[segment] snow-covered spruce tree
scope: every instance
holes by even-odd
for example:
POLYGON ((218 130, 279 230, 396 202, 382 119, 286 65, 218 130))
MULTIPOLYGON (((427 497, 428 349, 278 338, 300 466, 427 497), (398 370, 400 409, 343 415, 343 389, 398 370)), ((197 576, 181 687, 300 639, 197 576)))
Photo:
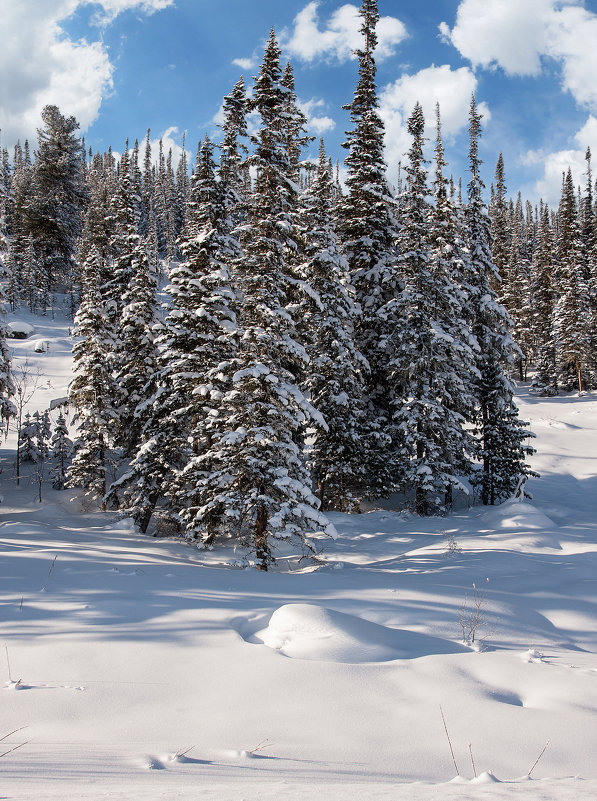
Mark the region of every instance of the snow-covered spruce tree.
POLYGON ((152 216, 152 209, 154 201, 154 181, 151 146, 150 139, 150 129, 148 128, 146 134, 143 151, 143 166, 141 172, 141 196, 139 226, 139 232, 144 238, 149 238, 150 221, 152 216))
POLYGON ((576 385, 579 391, 587 387, 588 369, 590 357, 592 315, 588 283, 586 276, 576 200, 571 170, 569 169, 564 179, 558 217, 558 259, 557 280, 559 295, 554 314, 554 320, 556 340, 556 357, 560 384, 570 390, 576 385))
MULTIPOLYGON (((24 210, 27 203, 31 185, 32 169, 29 157, 25 158, 25 153, 18 142, 14 149, 13 168, 10 193, 7 199, 7 222, 10 235, 8 251, 6 262, 8 266, 7 298, 13 311, 25 298, 25 279, 24 264, 29 238, 25 230, 25 215, 24 210)), ((28 155, 28 147, 26 142, 26 151, 28 155)))
POLYGON ((165 258, 169 248, 168 238, 174 233, 169 231, 169 220, 168 211, 169 205, 166 169, 166 159, 164 154, 162 138, 158 144, 159 149, 158 152, 157 164, 154 169, 153 192, 153 203, 155 215, 158 240, 158 250, 160 258, 165 258))
MULTIPOLYGON (((288 181, 291 182, 292 193, 297 200, 307 185, 305 178, 313 167, 309 164, 302 164, 300 159, 302 151, 315 138, 308 135, 306 117, 299 107, 296 95, 293 69, 290 63, 286 63, 280 83, 285 92, 285 100, 284 107, 280 115, 280 136, 285 142, 287 164, 285 169, 288 181)), ((289 206, 286 227, 286 258, 285 271, 290 280, 287 289, 287 310, 293 317, 295 328, 295 338, 304 345, 309 335, 304 326, 305 318, 305 310, 309 303, 309 294, 301 275, 301 266, 305 259, 304 242, 299 233, 298 215, 299 204, 295 202, 289 206)), ((305 374, 299 372, 295 375, 300 385, 305 374)))
POLYGON ((431 214, 430 238, 431 242, 431 269, 436 290, 431 292, 430 303, 435 312, 436 323, 434 327, 439 351, 437 375, 435 380, 437 396, 440 401, 445 421, 438 426, 439 451, 445 474, 444 508, 452 507, 454 489, 467 492, 461 480, 470 472, 471 460, 476 448, 469 426, 474 417, 475 403, 475 384, 478 374, 476 359, 476 341, 470 330, 467 307, 470 298, 471 272, 470 256, 463 237, 461 209, 455 205, 449 183, 442 172, 445 166, 439 103, 436 108, 436 130, 434 198, 431 214))
POLYGON ((82 233, 77 252, 77 271, 82 274, 85 270, 84 265, 89 255, 99 269, 97 280, 99 288, 105 288, 104 293, 107 301, 109 295, 108 288, 112 280, 114 251, 113 244, 114 215, 112 208, 112 199, 115 189, 115 179, 111 172, 106 170, 106 160, 99 154, 94 154, 88 174, 88 186, 89 202, 84 216, 82 233))
POLYGON ((396 322, 392 341, 394 348, 390 364, 390 379, 396 388, 392 423, 396 430, 393 441, 400 443, 396 473, 405 496, 412 495, 415 510, 421 515, 442 512, 451 501, 453 488, 464 490, 462 479, 468 472, 472 443, 466 428, 466 412, 469 418, 473 404, 471 385, 474 359, 462 310, 461 288, 455 283, 461 267, 455 263, 457 230, 442 171, 445 164, 438 117, 438 131, 436 151, 435 208, 428 203, 427 175, 423 153, 425 123, 421 106, 417 104, 408 122, 408 129, 413 139, 405 170, 407 178, 401 204, 398 267, 405 287, 389 305, 388 313, 396 322))
POLYGON ((134 193, 131 178, 129 149, 127 140, 121 157, 117 179, 112 185, 112 195, 110 199, 111 230, 110 235, 110 245, 113 261, 105 284, 100 288, 106 305, 106 314, 117 335, 123 308, 126 304, 125 297, 133 276, 135 267, 135 249, 139 241, 138 228, 140 199, 134 193))
POLYGON ((295 91, 294 73, 291 63, 286 63, 280 83, 286 93, 285 98, 285 107, 282 112, 279 123, 282 134, 286 141, 286 154, 288 162, 288 178, 298 185, 300 168, 300 155, 306 145, 313 141, 314 137, 307 135, 307 118, 299 107, 295 91))
POLYGON ((201 514, 215 516, 218 536, 234 536, 245 546, 259 568, 266 570, 273 562, 275 545, 278 540, 297 541, 300 546, 309 549, 308 533, 330 526, 325 517, 318 512, 318 502, 312 493, 302 445, 305 427, 321 419, 298 387, 295 377, 307 358, 304 348, 295 340, 293 321, 287 310, 289 279, 286 269, 289 234, 296 189, 289 177, 291 168, 283 119, 287 92, 281 81, 280 50, 272 30, 255 86, 254 104, 260 115, 261 125, 255 136, 256 150, 253 159, 257 172, 248 221, 245 225, 245 252, 236 269, 243 295, 237 369, 232 378, 232 387, 224 393, 218 405, 223 421, 211 444, 209 467, 214 485, 220 490, 201 514))
POLYGON ((528 424, 520 420, 513 396, 513 387, 504 371, 512 358, 515 347, 509 332, 510 320, 491 286, 491 281, 497 270, 491 256, 491 240, 487 210, 482 195, 484 187, 480 173, 481 162, 478 153, 478 141, 481 135, 481 119, 473 94, 469 117, 469 132, 470 138, 469 161, 471 176, 468 186, 468 203, 466 209, 472 276, 470 303, 472 318, 472 331, 478 344, 477 365, 479 376, 476 383, 477 412, 475 425, 478 441, 478 454, 482 465, 471 475, 471 483, 479 487, 482 504, 493 504, 511 496, 528 476, 534 475, 524 460, 534 450, 524 441, 533 435, 525 429, 528 424))
POLYGON ((591 167, 591 150, 587 148, 585 156, 587 164, 587 182, 585 194, 582 200, 582 211, 581 220, 583 249, 585 265, 585 274, 589 295, 591 323, 590 328, 590 338, 588 368, 588 376, 592 390, 597 387, 597 207, 594 202, 593 187, 593 175, 591 167))
POLYGON ((178 207, 177 200, 177 194, 175 173, 173 163, 173 157, 172 148, 170 148, 168 154, 166 162, 167 202, 168 224, 166 248, 166 257, 169 263, 178 258, 177 240, 178 234, 177 224, 184 217, 183 210, 178 207))
POLYGON ((175 237, 179 237, 182 234, 185 222, 185 216, 186 204, 189 187, 189 181, 187 152, 185 148, 186 135, 183 131, 182 140, 182 149, 175 173, 174 202, 174 221, 175 237))
POLYGON ((36 448, 39 460, 43 461, 47 459, 50 451, 51 429, 51 423, 48 409, 41 412, 35 412, 33 416, 35 425, 36 448))
POLYGON ((60 490, 64 488, 66 483, 67 471, 73 449, 73 444, 68 435, 68 430, 65 418, 62 412, 60 412, 57 419, 54 427, 50 444, 50 454, 53 460, 53 464, 50 472, 53 488, 60 490))
POLYGON ((13 171, 9 209, 9 229, 10 235, 8 256, 9 272, 7 291, 11 309, 15 309, 19 304, 28 300, 28 291, 25 265, 27 252, 30 242, 30 237, 26 230, 25 210, 30 198, 32 178, 32 170, 27 141, 23 150, 18 142, 14 150, 13 171))
POLYGON ((500 153, 496 164, 495 181, 495 193, 489 208, 491 224, 492 246, 492 255, 493 261, 497 268, 502 283, 507 283, 507 270, 511 247, 512 234, 510 228, 508 210, 508 203, 506 197, 506 188, 504 166, 502 153, 500 153))
POLYGON ((378 442, 369 452, 370 461, 366 466, 367 478, 363 487, 363 495, 370 497, 386 496, 393 488, 391 465, 391 438, 387 433, 393 399, 387 373, 393 322, 379 312, 400 289, 394 268, 394 242, 396 235, 394 204, 386 181, 384 157, 384 126, 378 111, 374 51, 377 43, 376 26, 379 19, 377 0, 363 0, 359 12, 362 19, 361 32, 364 38, 363 47, 356 51, 359 63, 359 78, 351 104, 345 107, 350 113, 352 128, 347 134, 347 195, 339 202, 340 233, 349 264, 350 276, 361 311, 355 334, 357 347, 366 359, 370 367, 366 389, 370 437, 378 442))
POLYGON ((113 487, 122 497, 122 504, 136 520, 141 530, 146 531, 159 498, 167 496, 185 524, 187 536, 210 540, 209 521, 197 516, 197 497, 211 488, 209 477, 196 460, 210 444, 209 427, 218 425, 217 412, 212 411, 220 393, 218 387, 226 381, 223 373, 235 350, 235 293, 232 287, 227 263, 238 257, 238 245, 228 232, 228 220, 220 184, 215 179, 212 143, 207 139, 199 149, 187 199, 185 229, 179 244, 183 260, 171 268, 169 292, 172 301, 162 330, 156 341, 158 349, 158 370, 152 395, 136 412, 143 423, 142 440, 129 469, 113 487))
POLYGON ((43 313, 47 309, 50 295, 48 277, 44 264, 38 255, 33 237, 30 233, 27 237, 27 246, 22 264, 22 271, 21 273, 24 290, 24 299, 27 303, 31 312, 34 313, 40 309, 43 313))
MULTIPOLYGON (((195 314, 192 305, 185 303, 186 291, 179 292, 192 278, 184 264, 172 267, 171 284, 167 288, 173 298, 171 308, 164 325, 152 327, 144 322, 144 347, 151 345, 150 361, 156 360, 152 370, 146 375, 143 387, 139 387, 143 394, 129 410, 133 415, 135 439, 127 449, 131 458, 129 467, 110 487, 106 500, 132 516, 143 533, 147 530, 157 503, 171 487, 176 471, 186 464, 188 422, 181 413, 186 404, 184 381, 182 393, 174 378, 179 371, 186 377, 183 353, 192 352, 195 343, 186 338, 185 318, 195 314)), ((144 200, 148 205, 148 233, 150 238, 154 229, 156 244, 158 240, 157 228, 164 224, 164 209, 157 215, 153 213, 154 195, 148 194, 144 200)), ((154 185, 150 159, 151 153, 148 130, 144 172, 144 185, 147 190, 154 185)), ((133 252, 147 251, 149 243, 144 246, 134 237, 133 226, 129 224, 129 241, 134 245, 133 252)), ((158 192, 163 190, 166 170, 161 141, 159 163, 163 173, 158 192)), ((153 285, 152 257, 145 261, 153 285)), ((193 378, 193 369, 189 368, 188 380, 193 378)), ((150 304, 145 303, 142 311, 148 311, 150 304)))
POLYGON ((154 330, 157 320, 157 272, 147 253, 147 245, 139 239, 135 249, 134 272, 128 289, 124 297, 126 304, 122 311, 120 326, 120 341, 115 379, 119 401, 118 412, 118 443, 123 450, 123 457, 129 458, 139 443, 144 420, 139 408, 145 402, 147 389, 155 375, 157 367, 157 356, 154 330))
POLYGON ((322 508, 353 512, 361 499, 359 494, 366 480, 365 467, 368 444, 364 427, 365 419, 363 375, 368 366, 354 345, 354 327, 357 311, 352 295, 353 291, 348 282, 348 263, 341 254, 332 218, 333 184, 322 140, 317 173, 310 187, 301 198, 299 225, 304 245, 305 262, 300 267, 300 276, 309 290, 309 303, 305 304, 302 328, 307 334, 306 346, 310 359, 304 386, 312 402, 327 423, 327 428, 317 425, 309 453, 309 463, 322 508))
POLYGON ((556 297, 554 282, 555 265, 549 207, 540 203, 538 241, 533 257, 531 283, 533 303, 532 312, 532 326, 534 334, 534 349, 536 353, 536 371, 534 383, 543 394, 557 395, 558 387, 556 360, 556 344, 554 338, 554 312, 556 297))
POLYGON ((68 485, 72 487, 82 487, 85 496, 105 508, 104 500, 109 469, 113 462, 111 450, 111 439, 115 424, 115 413, 112 403, 114 395, 111 361, 107 356, 114 350, 110 330, 106 325, 105 309, 98 280, 102 269, 102 260, 96 248, 92 245, 84 263, 82 298, 80 306, 75 317, 74 335, 81 338, 73 346, 74 376, 69 388, 69 401, 76 411, 73 419, 78 425, 78 433, 75 443, 75 453, 68 471, 68 485))
POLYGON ((58 284, 70 285, 73 277, 74 258, 77 242, 81 229, 81 215, 84 202, 84 189, 82 185, 80 169, 81 144, 75 132, 80 127, 74 117, 64 117, 56 106, 48 105, 42 111, 43 128, 38 129, 39 148, 33 170, 31 190, 25 208, 25 232, 31 236, 37 257, 42 266, 50 291, 58 284))
POLYGON ((116 417, 113 412, 116 405, 116 391, 112 371, 117 329, 115 322, 117 315, 111 297, 119 291, 113 289, 113 248, 114 215, 112 205, 116 182, 111 165, 111 153, 106 157, 95 153, 88 174, 89 203, 84 217, 82 234, 77 253, 77 273, 82 276, 81 291, 81 305, 75 318, 75 332, 84 339, 75 345, 76 358, 74 387, 80 386, 82 391, 78 396, 79 413, 89 431, 83 437, 89 438, 90 454, 86 454, 87 445, 81 440, 76 442, 76 449, 82 448, 81 462, 76 465, 78 485, 84 486, 85 459, 91 459, 91 470, 103 474, 100 483, 104 487, 107 460, 108 442, 112 442, 116 417), (88 337, 91 343, 90 364, 87 364, 86 343, 88 337), (100 409, 94 409, 94 394, 100 385, 101 391, 97 399, 100 409), (101 363, 101 376, 93 377, 94 365, 101 363), (95 387, 88 393, 83 389, 87 380, 95 387), (93 416, 97 414, 97 424, 93 422, 93 416))
MULTIPOLYGON (((176 469, 182 467, 186 448, 183 428, 177 414, 182 402, 172 391, 167 368, 158 357, 160 370, 152 384, 148 399, 137 407, 137 414, 144 419, 140 443, 127 471, 111 484, 106 499, 134 518, 142 534, 147 531, 157 503, 171 485, 176 469)), ((160 345, 160 336, 155 343, 160 345)), ((168 354, 164 353, 164 361, 168 354)))
POLYGON ((506 270, 507 280, 501 284, 501 301, 508 313, 512 321, 512 331, 513 337, 520 351, 516 356, 520 381, 526 380, 528 363, 533 356, 533 336, 530 286, 531 282, 531 265, 526 256, 525 239, 525 224, 522 206, 522 199, 519 191, 512 219, 511 225, 512 233, 509 258, 506 270))
POLYGON ((154 208, 156 216, 159 248, 159 256, 166 258, 169 262, 173 260, 176 254, 176 195, 175 178, 172 163, 172 154, 171 149, 166 157, 164 153, 163 142, 160 138, 158 161, 154 184, 154 208))
POLYGON ((237 368, 236 357, 238 338, 236 315, 237 298, 229 266, 240 258, 239 242, 229 233, 229 222, 221 185, 216 180, 212 142, 206 137, 198 154, 196 167, 191 180, 186 213, 185 233, 179 244, 184 261, 172 271, 172 308, 165 323, 170 340, 165 348, 169 354, 169 382, 182 404, 175 412, 180 424, 185 426, 187 437, 184 465, 175 478, 170 494, 184 524, 187 538, 208 543, 227 533, 222 518, 228 514, 220 499, 221 483, 218 477, 220 440, 229 434, 229 421, 221 406, 222 397, 233 388, 232 377, 237 368))
POLYGON ((14 394, 14 386, 11 374, 11 364, 8 349, 6 342, 5 313, 5 297, 2 285, 0 283, 0 427, 5 428, 8 424, 9 420, 15 415, 16 410, 11 398, 14 394))
POLYGON ((140 198, 134 191, 134 173, 128 159, 128 149, 124 152, 122 159, 117 193, 113 204, 115 230, 112 244, 116 254, 111 292, 112 316, 111 321, 114 328, 115 347, 112 354, 116 395, 115 403, 118 413, 118 421, 115 442, 122 450, 123 458, 129 458, 138 446, 143 422, 137 408, 146 398, 146 388, 156 372, 156 352, 153 328, 156 321, 156 305, 157 275, 147 253, 147 247, 138 232, 140 198))
POLYGON ((245 219, 247 199, 250 188, 250 179, 246 157, 248 151, 245 141, 248 135, 247 124, 247 99, 244 81, 242 76, 235 84, 232 90, 223 100, 223 120, 222 124, 223 138, 220 147, 220 160, 218 174, 227 224, 230 232, 245 219))
POLYGON ((9 208, 11 204, 10 192, 11 180, 11 172, 6 149, 2 148, 0 151, 0 272, 5 276, 6 267, 5 258, 8 248, 8 222, 9 208))
POLYGON ((19 444, 19 456, 21 464, 28 463, 37 463, 39 456, 37 441, 38 423, 37 419, 28 412, 25 416, 20 433, 19 444))

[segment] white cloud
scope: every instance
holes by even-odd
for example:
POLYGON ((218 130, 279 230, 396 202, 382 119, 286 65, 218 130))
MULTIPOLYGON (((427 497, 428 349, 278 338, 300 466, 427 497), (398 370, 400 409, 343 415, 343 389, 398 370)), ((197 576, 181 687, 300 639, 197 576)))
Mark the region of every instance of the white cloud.
POLYGON ((597 72, 597 15, 579 7, 566 7, 554 13, 554 21, 549 30, 549 55, 562 62, 562 86, 571 93, 576 101, 597 111, 597 83, 595 79, 597 72))
POLYGON ((335 121, 328 116, 318 114, 313 112, 317 109, 321 109, 325 107, 325 102, 321 99, 312 99, 308 101, 299 101, 298 105, 307 118, 309 131, 319 136, 323 135, 326 132, 333 130, 336 126, 335 121))
POLYGON ((253 58, 237 58, 233 59, 232 63, 239 67, 243 70, 247 71, 255 68, 257 64, 256 60, 253 58))
MULTIPOLYGON (((468 114, 472 95, 477 88, 477 81, 471 70, 465 67, 453 70, 447 65, 428 67, 412 75, 405 75, 383 88, 380 94, 380 112, 386 128, 386 159, 392 172, 400 160, 404 162, 404 155, 410 148, 411 138, 407 131, 407 121, 417 101, 422 106, 426 122, 426 136, 434 141, 435 135, 435 112, 436 102, 440 104, 442 136, 446 141, 468 126, 468 114)), ((479 110, 486 122, 491 116, 487 104, 479 103, 479 110)))
POLYGON ((592 78, 597 72, 597 14, 584 8, 580 0, 462 0, 458 8, 456 23, 451 31, 445 22, 440 25, 440 31, 444 39, 450 41, 473 66, 502 68, 508 75, 537 76, 541 73, 542 59, 549 58, 560 63, 562 71, 562 87, 570 92, 578 103, 597 109, 597 84, 592 78))
MULTIPOLYGON (((280 38, 284 51, 290 55, 307 62, 318 60, 337 60, 341 62, 354 58, 354 50, 362 46, 362 36, 360 32, 361 21, 357 6, 347 3, 334 11, 324 29, 320 29, 320 23, 317 11, 320 3, 316 0, 306 5, 295 18, 293 32, 283 31, 280 38)), ((401 21, 393 17, 381 17, 377 27, 378 45, 375 53, 377 61, 388 57, 394 53, 397 45, 407 37, 406 28, 401 21)))
POLYGON ((540 55, 546 49, 548 24, 552 3, 545 0, 462 0, 458 8, 456 26, 450 31, 445 22, 440 25, 440 32, 475 66, 488 67, 493 64, 502 67, 508 74, 525 75, 537 75, 541 68, 540 55))
POLYGON ((122 11, 134 8, 151 13, 172 4, 173 0, 87 0, 29 0, 25 3, 12 0, 0 0, 0 13, 2 17, 2 47, 0 51, 0 74, 11 79, 0 81, 0 115, 3 145, 11 148, 18 138, 22 141, 27 138, 33 143, 36 137, 36 129, 41 125, 40 112, 46 104, 57 105, 63 114, 76 116, 83 133, 96 119, 103 99, 113 88, 114 67, 102 42, 74 41, 66 36, 60 25, 81 6, 91 4, 100 6, 101 24, 106 24, 122 11))
POLYGON ((147 14, 151 14, 173 5, 174 0, 79 0, 78 5, 100 5, 100 9, 95 13, 95 21, 99 24, 107 24, 113 21, 121 12, 133 9, 137 9, 147 14))
POLYGON ((335 121, 331 118, 327 116, 314 116, 309 119, 309 130, 319 136, 323 135, 325 133, 334 129, 336 125, 335 121))
POLYGON ((583 150, 584 153, 587 147, 591 147, 591 148, 597 158, 597 118, 591 114, 587 120, 584 126, 575 134, 575 138, 578 144, 583 150))
POLYGON ((570 167, 575 185, 581 187, 583 193, 587 183, 587 162, 585 158, 587 147, 591 148, 593 178, 597 172, 597 118, 591 115, 587 120, 585 125, 573 136, 579 148, 572 148, 553 152, 539 151, 529 151, 523 159, 523 163, 528 166, 539 165, 543 167, 543 176, 532 186, 532 191, 536 196, 541 198, 553 208, 557 207, 561 195, 562 177, 570 167))

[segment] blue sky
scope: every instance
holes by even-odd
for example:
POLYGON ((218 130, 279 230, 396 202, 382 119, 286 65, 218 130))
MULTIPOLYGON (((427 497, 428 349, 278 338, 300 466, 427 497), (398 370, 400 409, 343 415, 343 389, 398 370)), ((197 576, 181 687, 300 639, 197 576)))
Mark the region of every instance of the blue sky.
MULTIPOLYGON (((142 140, 149 126, 153 142, 162 137, 177 157, 185 130, 187 149, 193 153, 198 139, 206 133, 217 137, 217 119, 222 99, 242 73, 248 84, 257 72, 270 27, 275 27, 284 55, 294 65, 297 93, 311 121, 312 134, 323 137, 333 159, 345 157, 341 145, 349 120, 341 105, 350 102, 358 70, 351 49, 358 45, 357 0, 351 4, 335 0, 117 0, 0 0, 4 46, 0 59, 0 122, 3 146, 12 147, 16 139, 34 138, 41 108, 48 102, 77 117, 88 144, 95 150, 122 150, 126 138, 142 140)), ((472 90, 485 115, 481 154, 485 164, 485 182, 491 183, 499 151, 503 152, 508 190, 536 202, 540 196, 557 203, 562 172, 570 163, 578 183, 586 184, 584 151, 590 145, 595 155, 594 169, 597 174, 597 2, 568 0, 380 0, 378 79, 381 111, 386 123, 388 175, 395 182, 398 162, 410 143, 404 125, 417 99, 423 104, 432 141, 435 101, 440 100, 450 171, 466 180, 467 112, 472 90)))

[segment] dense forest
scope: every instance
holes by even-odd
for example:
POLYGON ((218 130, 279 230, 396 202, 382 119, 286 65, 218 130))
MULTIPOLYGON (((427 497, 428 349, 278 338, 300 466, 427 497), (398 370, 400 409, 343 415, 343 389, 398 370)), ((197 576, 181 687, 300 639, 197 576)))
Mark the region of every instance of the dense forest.
MULTIPOLYGON (((285 64, 273 30, 250 93, 241 78, 224 99, 221 142, 200 141, 193 166, 149 145, 127 142, 120 157, 89 151, 78 136, 78 122, 50 105, 43 110, 37 151, 17 145, 12 156, 3 150, 0 177, 0 242, 6 305, 46 315, 56 294, 67 297, 74 320, 74 373, 69 400, 77 415, 73 453, 62 414, 52 438, 47 418, 18 420, 21 457, 33 461, 45 441, 61 456, 56 486, 79 487, 95 504, 131 515, 145 532, 154 516, 205 547, 233 537, 263 570, 274 561, 275 540, 295 540, 309 553, 309 533, 330 530, 326 510, 356 511, 363 500, 392 496, 420 515, 444 513, 460 498, 492 505, 524 490, 531 435, 514 402, 512 378, 532 379, 538 393, 591 389, 596 383, 597 219, 589 150, 586 188, 575 188, 570 171, 564 175, 559 209, 509 199, 501 154, 489 193, 483 183, 478 149, 482 122, 473 96, 469 116, 468 180, 464 187, 450 176, 444 154, 439 106, 433 162, 426 161, 423 110, 417 103, 407 123, 412 142, 395 192, 388 184, 376 88, 376 0, 363 0, 361 7, 363 42, 346 143, 348 176, 343 188, 322 143, 317 164, 301 157, 311 138, 297 103, 291 64, 285 64)), ((5 337, 0 338, 0 404, 4 421, 17 412, 5 337)))

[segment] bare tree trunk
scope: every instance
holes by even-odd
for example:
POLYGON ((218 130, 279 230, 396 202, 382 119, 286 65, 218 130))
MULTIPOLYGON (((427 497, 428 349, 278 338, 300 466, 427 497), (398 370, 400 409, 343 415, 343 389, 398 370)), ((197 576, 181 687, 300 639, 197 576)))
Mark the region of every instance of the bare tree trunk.
POLYGON ((258 506, 255 528, 256 535, 255 540, 258 569, 267 571, 271 560, 271 556, 267 539, 267 530, 268 516, 265 507, 258 506))

